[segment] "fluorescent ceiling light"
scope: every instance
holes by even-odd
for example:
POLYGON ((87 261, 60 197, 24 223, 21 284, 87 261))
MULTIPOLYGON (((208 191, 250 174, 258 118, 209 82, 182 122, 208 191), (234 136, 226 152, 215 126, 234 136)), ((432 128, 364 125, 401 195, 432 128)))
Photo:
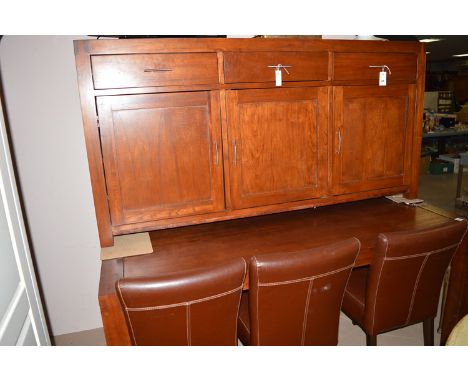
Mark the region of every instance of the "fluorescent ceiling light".
POLYGON ((453 55, 453 57, 468 57, 468 53, 463 53, 465 54, 461 54, 453 55))
POLYGON ((422 39, 418 41, 424 43, 429 43, 434 42, 441 41, 444 39, 438 38, 425 38, 427 39, 422 39))

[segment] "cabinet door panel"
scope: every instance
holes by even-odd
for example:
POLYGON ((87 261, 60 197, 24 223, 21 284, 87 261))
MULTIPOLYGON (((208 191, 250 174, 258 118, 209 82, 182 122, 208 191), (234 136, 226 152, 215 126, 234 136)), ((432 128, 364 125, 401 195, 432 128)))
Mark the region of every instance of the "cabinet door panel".
POLYGON ((232 91, 228 93, 229 136, 231 149, 231 198, 235 208, 243 208, 312 198, 322 196, 323 188, 326 182, 327 130, 327 109, 328 91, 324 88, 300 88, 298 89, 273 89, 232 91))
POLYGON ((199 92, 197 93, 119 96, 97 98, 101 125, 101 136, 112 223, 117 225, 218 211, 224 209, 224 197, 222 179, 220 126, 218 93, 199 92))
POLYGON ((335 194, 355 192, 398 186, 409 184, 409 169, 411 158, 411 142, 414 111, 414 85, 405 85, 381 88, 375 87, 334 87, 334 104, 335 108, 334 119, 335 145, 333 167, 333 181, 335 194))

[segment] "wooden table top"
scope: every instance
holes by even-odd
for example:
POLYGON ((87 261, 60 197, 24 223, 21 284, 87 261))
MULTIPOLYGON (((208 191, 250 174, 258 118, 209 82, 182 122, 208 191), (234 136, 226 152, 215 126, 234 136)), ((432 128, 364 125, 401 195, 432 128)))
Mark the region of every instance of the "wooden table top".
POLYGON ((361 250, 357 260, 356 266, 368 265, 372 257, 372 250, 378 233, 410 229, 424 228, 443 223, 451 219, 433 208, 421 206, 416 207, 397 204, 384 198, 361 201, 276 214, 155 231, 150 233, 154 252, 150 254, 106 261, 102 262, 99 296, 115 294, 115 281, 122 277, 132 277, 155 276, 185 269, 192 269, 223 261, 227 259, 242 256, 247 260, 254 255, 277 252, 285 252, 323 245, 355 236, 361 241, 361 250))

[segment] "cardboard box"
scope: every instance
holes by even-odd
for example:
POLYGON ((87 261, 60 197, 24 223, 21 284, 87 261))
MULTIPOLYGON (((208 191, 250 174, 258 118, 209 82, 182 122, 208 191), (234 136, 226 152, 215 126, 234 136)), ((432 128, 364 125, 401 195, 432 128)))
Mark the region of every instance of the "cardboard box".
POLYGON ((437 159, 441 159, 439 160, 450 162, 454 164, 454 166, 453 173, 458 174, 460 162, 460 158, 459 158, 458 154, 447 154, 443 155, 439 155, 437 159))

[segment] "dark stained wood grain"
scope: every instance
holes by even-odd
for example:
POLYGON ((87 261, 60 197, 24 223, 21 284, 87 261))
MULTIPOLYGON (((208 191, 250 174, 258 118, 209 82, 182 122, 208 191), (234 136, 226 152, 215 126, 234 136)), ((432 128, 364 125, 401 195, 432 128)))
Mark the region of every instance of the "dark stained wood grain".
POLYGON ((92 186, 94 205, 101 246, 113 246, 113 236, 110 218, 102 156, 99 133, 95 99, 92 93, 92 77, 91 68, 89 64, 89 55, 87 42, 81 40, 74 42, 76 63, 81 105, 84 132, 88 162, 92 186))
POLYGON ((247 90, 229 92, 227 97, 228 111, 228 124, 230 151, 231 198, 235 209, 295 201, 319 197, 326 193, 327 151, 327 116, 326 109, 328 93, 326 88, 298 88, 292 89, 247 90))
MULTIPOLYGON (((221 90, 223 89, 227 90, 235 88, 236 89, 252 89, 271 88, 276 87, 274 83, 270 81, 268 82, 236 83, 234 84, 214 84, 192 85, 181 85, 159 86, 155 86, 136 88, 135 87, 122 89, 99 89, 91 90, 90 93, 99 96, 129 94, 137 94, 160 93, 190 91, 221 90)), ((364 85, 375 86, 375 80, 334 81, 330 80, 325 81, 309 81, 283 82, 282 88, 309 87, 318 87, 334 85, 339 86, 364 85)), ((392 85, 403 84, 407 84, 409 81, 399 80, 393 80, 392 85)))
MULTIPOLYGON (((361 250, 357 260, 356 266, 368 265, 372 257, 372 250, 378 233, 408 229, 425 228, 447 222, 449 218, 422 208, 399 205, 382 198, 368 200, 299 211, 214 223, 151 232, 151 239, 154 250, 153 254, 125 258, 121 260, 109 260, 104 262, 110 264, 102 267, 101 276, 100 299, 104 296, 108 299, 116 298, 113 289, 118 273, 116 269, 120 268, 123 276, 130 277, 156 276, 188 269, 195 269, 236 257, 243 257, 248 260, 254 255, 275 252, 288 252, 327 244, 351 237, 357 237, 361 242, 361 250)), ((107 321, 120 330, 124 322, 122 317, 114 311, 105 312, 107 321)), ((125 336, 121 338, 112 338, 110 344, 124 343, 129 340, 125 336)), ((248 279, 244 287, 248 288, 248 279)))
MULTIPOLYGON (((198 39, 194 38, 168 39, 159 39, 96 40, 87 40, 90 54, 121 54, 166 52, 164 53, 201 52, 230 51, 297 51, 318 52, 323 51, 350 52, 360 52, 411 53, 418 54, 422 44, 417 42, 371 41, 329 40, 313 40, 292 38, 256 39, 235 38, 229 39, 214 39, 208 38, 198 39)), ((85 44, 78 40, 77 44, 85 44)))
POLYGON ((415 112, 414 123, 414 130, 412 136, 412 145, 411 178, 409 182, 410 186, 408 193, 405 196, 409 198, 416 198, 418 194, 419 179, 420 171, 420 158, 422 138, 422 132, 424 105, 423 99, 424 99, 425 84, 426 62, 426 53, 425 44, 421 44, 420 51, 418 58, 417 80, 416 95, 414 100, 414 108, 415 112))
POLYGON ((99 302, 106 341, 107 345, 120 346, 130 346, 131 342, 125 322, 125 318, 116 295, 105 295, 99 297, 99 302))
POLYGON ((417 71, 417 54, 374 53, 361 53, 337 53, 334 55, 333 80, 361 80, 365 79, 374 80, 376 85, 378 85, 379 75, 381 68, 371 68, 371 66, 387 65, 390 69, 391 74, 387 73, 387 85, 393 84, 393 80, 403 80, 415 83, 417 71))
POLYGON ((184 269, 194 268, 219 260, 241 256, 247 259, 254 255, 279 251, 290 251, 327 244, 350 237, 357 237, 362 243, 361 251, 356 265, 368 265, 377 233, 408 229, 428 227, 447 221, 449 219, 419 208, 397 205, 385 199, 375 199, 291 212, 195 226, 183 227, 171 230, 153 231, 151 235, 155 256, 146 255, 124 259, 125 276, 136 276, 142 272, 146 275, 156 272, 162 274, 184 269))
MULTIPOLYGON (((292 39, 136 39, 132 40, 79 41, 75 43, 86 140, 101 246, 112 245, 112 235, 215 221, 297 209, 402 192, 416 196, 418 155, 419 117, 411 119, 416 110, 421 111, 424 53, 422 44, 373 41, 344 41, 292 39), (402 124, 398 117, 402 102, 395 99, 382 106, 368 93, 368 123, 379 128, 366 129, 365 143, 368 149, 356 157, 375 160, 374 166, 367 164, 369 172, 362 181, 345 183, 349 189, 337 194, 334 188, 337 183, 335 167, 336 132, 333 119, 349 105, 336 103, 331 95, 334 87, 352 88, 375 87, 375 70, 359 69, 361 65, 374 64, 384 58, 393 72, 386 91, 398 86, 407 88, 407 141, 398 148, 377 151, 377 147, 389 137, 389 125, 402 124), (251 94, 264 89, 265 94, 277 90, 294 92, 300 88, 316 89, 306 107, 298 97, 292 102, 277 97, 273 102, 257 102, 236 104, 234 112, 243 107, 243 113, 234 115, 229 97, 232 93, 251 94), (147 103, 127 110, 112 111, 113 103, 124 100, 132 104, 132 100, 158 96, 162 99, 186 99, 185 104, 174 101, 174 109, 168 104, 162 108, 147 103), (233 163, 231 136, 239 131, 245 138, 241 145, 242 160, 247 162, 240 181, 233 163), (290 75, 283 73, 283 86, 278 90, 274 85, 274 69, 266 67, 271 64, 291 65, 290 75), (296 126, 316 117, 316 141, 310 131, 293 128, 277 134, 278 126, 296 126), (193 93, 210 94, 202 117, 193 101, 193 93), (189 156, 200 158, 192 175, 181 177, 181 173, 191 171, 178 159, 189 156), (173 125, 180 123, 177 109, 186 116, 180 126, 194 123, 194 129, 165 129, 167 116, 173 125), (201 125, 207 126, 207 114, 214 125, 209 133, 218 135, 219 140, 212 137, 203 142, 201 125), (207 160, 212 160, 216 149, 219 166, 207 176, 207 160), (163 145, 163 161, 154 163, 156 140, 163 145), (240 126, 232 123, 240 114, 248 122, 240 126), (97 123, 96 102, 100 106, 101 129, 97 123), (271 129, 264 129, 255 121, 260 117, 271 129), (208 193, 208 177, 215 184, 208 193), (410 84, 416 81, 417 95, 410 84), (400 173, 402 155, 404 171, 400 173), (260 158, 258 169, 253 163, 260 158), (205 145, 211 138, 211 148, 205 145), (157 179, 167 179, 159 185, 157 179), (170 155, 172 146, 176 155, 170 155), (234 198, 243 194, 249 197, 234 198), (302 139, 306 145, 297 144, 302 139)), ((348 163, 344 174, 348 181, 356 176, 355 170, 363 165, 352 166, 348 163)), ((398 129, 395 141, 401 141, 398 129)))
POLYGON ((405 192, 409 189, 407 186, 396 187, 366 191, 358 193, 337 195, 328 197, 323 197, 306 200, 301 200, 292 202, 241 209, 204 214, 202 219, 198 216, 187 216, 123 225, 113 227, 113 233, 117 235, 135 232, 142 232, 152 230, 159 230, 169 228, 174 228, 189 225, 208 223, 242 218, 267 214, 298 210, 335 204, 378 197, 384 195, 392 195, 405 192))
POLYGON ((224 210, 223 176, 222 171, 222 148, 219 110, 219 94, 215 92, 192 92, 151 95, 136 95, 98 98, 98 108, 101 118, 101 138, 111 215, 113 225, 126 224, 224 210))
POLYGON ((405 185, 409 185, 411 177, 412 141, 414 113, 414 85, 400 85, 384 87, 372 86, 334 87, 334 122, 335 152, 333 164, 334 194, 340 194, 405 185))
POLYGON ((105 335, 107 345, 131 345, 131 343, 125 321, 124 315, 115 292, 115 285, 116 281, 123 277, 123 259, 116 259, 109 261, 103 261, 101 267, 101 274, 99 286, 99 294, 98 298, 105 335))
POLYGON ((215 53, 169 54, 140 54, 118 55, 99 55, 91 57, 94 87, 98 89, 138 87, 178 85, 211 84, 218 84, 218 76, 217 57, 215 53))
POLYGON ((313 53, 309 52, 228 52, 224 53, 224 61, 225 83, 250 82, 275 82, 275 69, 268 66, 281 64, 289 67, 283 70, 282 77, 284 82, 297 81, 328 80, 328 54, 326 51, 313 53))

